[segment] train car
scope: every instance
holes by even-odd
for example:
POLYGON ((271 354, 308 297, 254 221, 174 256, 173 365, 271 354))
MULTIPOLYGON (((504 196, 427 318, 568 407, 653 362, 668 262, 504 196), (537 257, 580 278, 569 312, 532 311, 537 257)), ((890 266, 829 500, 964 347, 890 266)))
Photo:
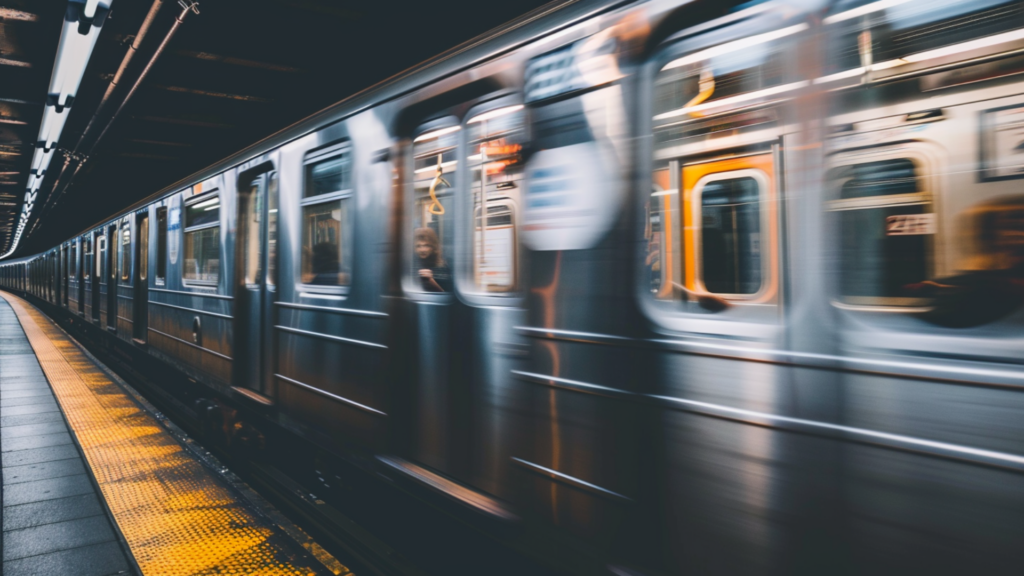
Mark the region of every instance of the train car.
POLYGON ((0 264, 1 286, 48 301, 47 312, 80 319, 123 350, 157 360, 187 375, 236 417, 279 428, 328 455, 442 498, 440 507, 502 538, 493 524, 526 524, 530 552, 582 573, 636 574, 907 573, 1016 572, 1024 559, 1017 543, 1024 539, 1024 341, 1024 196, 1019 185, 1024 173, 1024 3, 1001 1, 908 0, 732 3, 667 0, 627 3, 598 1, 558 2, 323 111, 100 222, 41 256, 0 264))

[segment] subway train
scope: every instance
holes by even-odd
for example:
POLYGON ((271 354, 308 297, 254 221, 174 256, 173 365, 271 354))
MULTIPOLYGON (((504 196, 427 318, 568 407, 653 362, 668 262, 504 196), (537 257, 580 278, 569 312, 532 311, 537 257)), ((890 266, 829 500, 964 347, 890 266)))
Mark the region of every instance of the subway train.
POLYGON ((121 211, 36 256, 0 263, 3 288, 27 294, 51 316, 74 319, 100 338, 188 375, 215 403, 261 419, 336 458, 442 497, 438 515, 458 515, 499 541, 510 524, 537 536, 525 548, 537 557, 581 558, 577 572, 621 575, 1019 573, 1024 565, 1024 29, 1024 2, 999 0, 609 1, 558 1, 322 111, 121 211))

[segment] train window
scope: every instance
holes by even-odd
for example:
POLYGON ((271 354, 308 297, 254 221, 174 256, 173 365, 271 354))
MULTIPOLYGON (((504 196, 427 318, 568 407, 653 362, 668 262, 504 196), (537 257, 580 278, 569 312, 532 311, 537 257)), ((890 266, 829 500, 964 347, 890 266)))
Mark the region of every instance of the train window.
POLYGON ((830 210, 838 214, 841 244, 841 294, 846 303, 856 305, 923 306, 929 302, 921 297, 915 286, 931 278, 930 261, 931 239, 935 233, 935 223, 930 196, 923 185, 919 165, 911 158, 891 158, 837 166, 829 172, 829 180, 839 198, 830 202, 830 210))
POLYGON ((413 139, 413 175, 414 201, 412 217, 413 233, 411 240, 413 255, 411 271, 418 289, 427 292, 451 292, 453 288, 451 270, 448 264, 448 255, 453 252, 454 232, 451 225, 454 205, 454 190, 456 185, 457 149, 459 126, 449 126, 423 132, 413 139))
POLYGON ((143 214, 139 219, 138 242, 139 240, 139 278, 143 281, 147 280, 148 274, 148 254, 149 236, 149 221, 148 214, 143 214))
POLYGON ((479 290, 490 293, 503 293, 515 290, 517 283, 517 242, 518 210, 523 173, 524 114, 521 106, 511 106, 484 113, 468 120, 469 147, 467 161, 471 181, 470 194, 472 201, 472 270, 474 286, 479 290))
POLYGON ((333 193, 350 188, 350 156, 346 153, 330 158, 306 164, 306 186, 303 197, 310 197, 333 193))
POLYGON ((770 152, 684 164, 679 159, 664 163, 654 171, 654 186, 646 206, 646 226, 645 283, 656 298, 698 303, 704 310, 721 311, 728 307, 725 300, 767 302, 775 296, 774 278, 777 238, 775 222, 774 159, 770 152))
POLYGON ((159 207, 156 212, 157 218, 157 236, 156 259, 156 284, 165 284, 167 263, 167 236, 168 232, 167 221, 167 207, 159 207))
POLYGON ((351 159, 348 150, 335 147, 307 159, 306 178, 302 208, 303 236, 301 262, 301 280, 303 284, 318 286, 348 286, 351 282, 352 250, 352 234, 349 212, 349 203, 351 195, 351 159))
POLYGON ((69 264, 69 277, 76 278, 77 276, 78 250, 77 243, 72 243, 69 249, 70 253, 69 264))
POLYGON ((131 264, 131 231, 129 221, 126 219, 121 223, 120 260, 119 266, 121 281, 126 283, 129 279, 131 264))
POLYGON ((278 177, 276 171, 269 174, 268 183, 267 197, 268 207, 268 226, 267 230, 268 238, 268 272, 266 280, 268 285, 272 286, 276 285, 277 275, 277 250, 278 204, 278 177))
POLYGON ((216 284, 219 279, 220 257, 220 198, 216 194, 211 197, 206 196, 186 206, 185 213, 183 279, 200 284, 216 284))
POLYGON ((762 285, 761 236, 761 184, 752 175, 723 173, 707 179, 698 187, 700 215, 696 217, 700 227, 700 276, 706 291, 718 294, 756 294, 762 285))
POLYGON ((246 195, 240 195, 239 200, 242 204, 244 212, 240 215, 237 232, 238 241, 242 242, 243 260, 243 277, 245 285, 254 285, 258 280, 261 267, 261 248, 260 244, 262 207, 260 203, 261 197, 258 190, 261 185, 261 178, 255 178, 250 185, 250 192, 246 195))

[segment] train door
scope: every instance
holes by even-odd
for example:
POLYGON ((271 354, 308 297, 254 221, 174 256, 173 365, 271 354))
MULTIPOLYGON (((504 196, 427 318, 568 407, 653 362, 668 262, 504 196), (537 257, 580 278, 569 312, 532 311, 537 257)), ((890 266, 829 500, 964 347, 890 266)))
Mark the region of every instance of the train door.
POLYGON ((149 217, 148 208, 136 214, 136 227, 137 233, 135 245, 135 263, 133 298, 133 340, 138 343, 146 343, 148 324, 148 272, 149 250, 149 217))
POLYGON ((814 53, 813 22, 796 10, 759 9, 770 4, 669 36, 644 73, 645 116, 650 118, 650 150, 643 158, 651 167, 651 179, 641 194, 645 228, 637 230, 638 292, 655 338, 680 346, 644 352, 650 368, 642 387, 662 402, 645 407, 645 421, 655 422, 651 467, 660 475, 653 503, 644 516, 660 529, 650 537, 648 558, 656 558, 666 573, 681 573, 680 567, 699 565, 715 573, 794 572, 790 559, 819 563, 793 546, 810 532, 831 538, 827 531, 838 514, 839 447, 836 443, 718 417, 722 414, 762 413, 765 419, 832 419, 839 408, 834 376, 829 373, 755 361, 760 350, 791 350, 808 358, 832 353, 827 300, 821 294, 823 250, 815 231, 816 159, 821 149, 816 123, 807 121, 815 63, 805 58, 814 53), (720 521, 724 509, 744 516, 744 523, 707 529, 720 521), (740 550, 738 554, 719 554, 717 550, 740 550), (770 543, 759 535, 773 533, 770 543))
POLYGON ((515 101, 497 100, 471 109, 462 122, 452 116, 426 123, 413 135, 410 185, 406 191, 408 226, 403 235, 405 304, 410 327, 403 335, 409 373, 404 379, 415 399, 411 406, 409 438, 400 451, 411 460, 398 468, 430 484, 441 474, 479 491, 512 499, 507 489, 511 456, 507 441, 512 437, 508 415, 502 409, 517 351, 514 327, 522 321, 517 228, 523 157, 524 108, 515 101))
POLYGON ((264 404, 269 404, 273 395, 273 303, 275 298, 277 197, 277 173, 271 170, 244 174, 239 184, 235 263, 235 276, 236 280, 235 301, 234 388, 264 404))
POLYGON ((409 324, 406 339, 409 372, 405 379, 413 396, 410 436, 402 452, 417 464, 448 474, 455 474, 453 449, 457 420, 451 409, 454 384, 452 358, 452 308, 455 298, 451 266, 454 262, 456 213, 455 196, 457 158, 460 125, 457 118, 445 118, 421 126, 413 141, 412 150, 410 225, 401 239, 407 243, 408 264, 405 271, 409 324))
POLYGON ((117 228, 116 224, 112 224, 107 229, 105 242, 106 246, 106 258, 107 300, 106 308, 107 312, 106 322, 108 329, 116 329, 117 305, 117 277, 116 266, 117 228))

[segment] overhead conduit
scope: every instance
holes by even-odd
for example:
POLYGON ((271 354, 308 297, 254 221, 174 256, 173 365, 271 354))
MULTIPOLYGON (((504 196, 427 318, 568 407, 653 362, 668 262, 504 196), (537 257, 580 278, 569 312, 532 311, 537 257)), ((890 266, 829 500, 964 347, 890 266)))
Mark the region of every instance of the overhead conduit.
POLYGON ((2 260, 14 253, 35 206, 38 192, 47 170, 73 104, 80 84, 105 20, 109 14, 112 0, 69 0, 48 91, 40 129, 33 157, 21 214, 9 250, 0 256, 2 260))

